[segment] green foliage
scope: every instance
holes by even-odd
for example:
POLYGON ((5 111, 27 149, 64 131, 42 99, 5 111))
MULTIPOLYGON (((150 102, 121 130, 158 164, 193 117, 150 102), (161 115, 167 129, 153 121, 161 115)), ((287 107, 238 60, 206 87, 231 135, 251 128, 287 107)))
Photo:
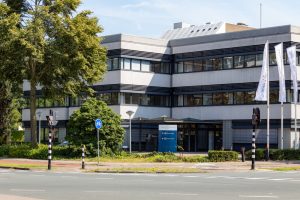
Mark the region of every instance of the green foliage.
POLYGON ((21 131, 15 130, 11 132, 13 133, 12 134, 11 141, 15 143, 19 143, 24 142, 24 131, 21 131))
POLYGON ((0 157, 3 157, 8 156, 9 152, 9 150, 10 146, 8 145, 1 145, 0 148, 0 157))
POLYGON ((92 94, 93 90, 89 86, 96 82, 101 81, 106 70, 106 49, 100 45, 102 39, 99 35, 103 29, 98 23, 97 18, 91 16, 91 11, 77 11, 81 1, 79 0, 43 0, 39 1, 21 0, 6 0, 5 3, 0 3, 0 81, 2 77, 17 85, 22 83, 24 79, 30 81, 30 114, 32 142, 35 146, 37 140, 36 129, 36 86, 41 84, 43 95, 49 99, 58 100, 62 99, 66 95, 76 96, 85 93, 92 94))
POLYGON ((208 152, 208 159, 213 162, 217 162, 232 161, 237 161, 238 159, 238 153, 234 151, 215 151, 213 150, 208 152))
MULTIPOLYGON (((270 149, 269 155, 271 160, 300 160, 300 150, 290 149, 286 149, 282 150, 278 149, 270 149)), ((255 152, 256 158, 254 159, 259 160, 265 160, 265 149, 256 149, 256 154, 255 152)), ((250 160, 251 158, 252 153, 250 149, 249 151, 246 152, 246 158, 250 160)))
MULTIPOLYGON (((66 139, 72 143, 76 145, 87 144, 92 144, 92 147, 97 147, 97 135, 94 120, 98 118, 102 120, 103 127, 99 131, 99 141, 102 154, 108 154, 112 155, 118 152, 123 141, 125 130, 121 126, 121 117, 117 114, 112 111, 104 102, 97 100, 93 98, 90 98, 77 110, 71 115, 68 125, 68 129, 69 131, 66 139)), ((91 148, 88 150, 92 150, 91 148)))
POLYGON ((12 158, 28 158, 30 150, 31 150, 31 147, 28 145, 14 145, 9 148, 8 156, 12 158))

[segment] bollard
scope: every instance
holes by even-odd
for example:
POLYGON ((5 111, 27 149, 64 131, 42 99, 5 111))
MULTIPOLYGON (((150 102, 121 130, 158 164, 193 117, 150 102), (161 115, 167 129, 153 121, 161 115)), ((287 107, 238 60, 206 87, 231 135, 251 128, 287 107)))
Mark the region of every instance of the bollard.
POLYGON ((51 166, 52 152, 52 138, 51 131, 50 129, 48 140, 48 170, 51 170, 51 166))
POLYGON ((245 162, 245 147, 241 147, 242 163, 243 162, 245 162))
POLYGON ((252 139, 252 162, 251 169, 254 170, 255 170, 255 148, 256 150, 255 143, 255 126, 253 126, 252 139))
POLYGON ((85 154, 85 147, 83 144, 82 149, 82 169, 85 169, 85 160, 84 162, 85 154))

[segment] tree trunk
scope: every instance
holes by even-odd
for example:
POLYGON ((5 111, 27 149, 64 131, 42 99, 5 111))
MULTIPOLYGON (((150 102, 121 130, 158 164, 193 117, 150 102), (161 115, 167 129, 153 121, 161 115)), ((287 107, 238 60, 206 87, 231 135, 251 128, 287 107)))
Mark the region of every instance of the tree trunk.
POLYGON ((31 142, 33 146, 37 146, 37 135, 36 131, 37 129, 36 112, 36 75, 35 64, 32 64, 31 68, 31 72, 30 89, 30 113, 31 131, 31 142))

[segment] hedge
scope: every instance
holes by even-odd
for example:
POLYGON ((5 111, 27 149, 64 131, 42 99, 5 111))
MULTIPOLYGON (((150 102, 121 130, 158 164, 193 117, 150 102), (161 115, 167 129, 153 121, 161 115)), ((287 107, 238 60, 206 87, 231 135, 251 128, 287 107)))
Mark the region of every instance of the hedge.
MULTIPOLYGON (((290 149, 286 149, 282 150, 278 149, 270 149, 269 155, 271 160, 300 160, 300 150, 290 149)), ((265 149, 256 149, 256 160, 265 160, 265 149)), ((250 150, 246 152, 246 159, 250 160, 251 158, 251 154, 252 154, 251 150, 250 150)))
POLYGON ((234 151, 218 151, 212 150, 208 152, 208 157, 209 161, 213 162, 217 162, 232 161, 237 161, 238 159, 238 153, 234 151))

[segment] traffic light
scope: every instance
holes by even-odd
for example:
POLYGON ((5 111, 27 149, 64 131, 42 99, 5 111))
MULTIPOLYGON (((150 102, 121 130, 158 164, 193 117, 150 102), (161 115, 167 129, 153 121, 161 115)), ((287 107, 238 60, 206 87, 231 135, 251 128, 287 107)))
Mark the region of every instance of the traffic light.
POLYGON ((260 122, 260 112, 259 108, 253 108, 252 121, 252 125, 259 126, 260 122))

